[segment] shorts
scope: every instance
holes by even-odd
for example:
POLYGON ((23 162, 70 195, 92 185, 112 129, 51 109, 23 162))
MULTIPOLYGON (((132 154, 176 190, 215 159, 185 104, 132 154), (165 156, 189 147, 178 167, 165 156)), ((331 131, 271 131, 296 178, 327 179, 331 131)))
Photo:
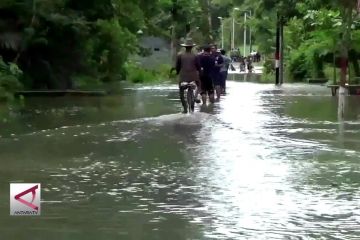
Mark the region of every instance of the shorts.
POLYGON ((204 75, 206 76, 201 76, 201 95, 206 94, 210 95, 213 94, 214 94, 214 88, 212 80, 210 76, 208 76, 204 75))
POLYGON ((215 72, 217 73, 213 73, 212 76, 213 85, 216 86, 221 86, 222 78, 222 74, 221 76, 220 72, 215 72))
POLYGON ((226 84, 227 76, 228 76, 228 72, 226 71, 222 71, 224 72, 220 72, 221 76, 221 82, 220 86, 223 88, 225 88, 226 84))

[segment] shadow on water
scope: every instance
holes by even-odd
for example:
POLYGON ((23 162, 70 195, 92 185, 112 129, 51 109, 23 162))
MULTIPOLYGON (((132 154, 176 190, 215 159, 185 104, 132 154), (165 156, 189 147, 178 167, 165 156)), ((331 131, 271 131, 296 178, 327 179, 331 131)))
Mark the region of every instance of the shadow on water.
POLYGON ((43 99, 34 99, 28 102, 26 108, 13 115, 14 122, 1 123, 9 129, 1 129, 0 148, 0 157, 2 164, 0 171, 0 189, 8 193, 8 182, 42 182, 42 216, 35 218, 12 218, 7 215, 9 194, 0 196, 0 230, 4 239, 26 239, 29 234, 37 239, 289 239, 355 239, 359 234, 360 213, 358 205, 360 199, 359 126, 358 98, 347 97, 346 110, 340 130, 337 115, 338 100, 330 96, 326 88, 303 85, 285 85, 279 88, 269 84, 242 83, 229 81, 227 94, 220 103, 203 107, 197 106, 196 113, 184 115, 178 113, 180 109, 176 86, 160 86, 127 90, 126 96, 97 99, 56 99, 50 103, 44 103, 43 99))

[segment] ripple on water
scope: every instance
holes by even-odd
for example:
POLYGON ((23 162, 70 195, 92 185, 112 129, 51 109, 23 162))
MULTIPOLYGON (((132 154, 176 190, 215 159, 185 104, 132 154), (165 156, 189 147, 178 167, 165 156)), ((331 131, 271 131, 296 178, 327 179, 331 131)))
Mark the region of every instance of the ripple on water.
MULTIPOLYGON (((67 214, 67 208, 74 212, 73 219, 68 219, 70 229, 81 222, 91 224, 86 218, 91 210, 96 220, 96 231, 113 232, 116 226, 119 232, 124 232, 122 226, 134 226, 145 231, 148 223, 150 231, 189 232, 189 240, 193 237, 189 228, 196 232, 199 239, 357 239, 360 234, 359 228, 360 220, 359 152, 357 147, 360 141, 357 121, 345 121, 343 130, 339 129, 338 123, 334 119, 305 117, 297 112, 293 115, 291 106, 302 101, 308 88, 287 86, 282 89, 263 85, 230 82, 229 94, 218 104, 206 113, 187 115, 173 114, 156 117, 117 121, 83 126, 72 126, 39 132, 30 136, 18 136, 22 147, 36 152, 39 144, 45 146, 37 157, 47 153, 43 149, 58 149, 54 162, 44 162, 42 171, 37 176, 48 179, 43 188, 46 198, 43 204, 50 204, 48 199, 62 202, 47 210, 67 214), (340 133, 344 134, 346 140, 341 140, 340 133), (108 228, 97 228, 106 224, 108 228)), ((310 90, 311 97, 317 98, 317 93, 310 90)), ((152 92, 152 88, 142 90, 152 92)))

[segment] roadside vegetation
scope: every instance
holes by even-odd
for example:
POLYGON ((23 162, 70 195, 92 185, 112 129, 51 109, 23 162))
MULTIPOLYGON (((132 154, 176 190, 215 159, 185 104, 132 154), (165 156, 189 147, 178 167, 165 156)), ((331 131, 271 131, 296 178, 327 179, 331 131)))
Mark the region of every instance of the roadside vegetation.
POLYGON ((125 81, 136 83, 147 83, 169 81, 168 74, 173 63, 174 55, 180 50, 178 46, 182 38, 189 36, 198 44, 221 43, 221 22, 224 27, 224 49, 230 49, 230 43, 233 17, 236 23, 236 46, 241 49, 242 43, 244 22, 242 22, 244 11, 252 11, 247 23, 249 36, 251 27, 252 43, 261 54, 266 57, 263 81, 271 81, 274 73, 273 61, 275 41, 276 24, 279 19, 285 24, 285 65, 289 81, 304 81, 308 78, 340 78, 339 70, 342 60, 347 59, 350 64, 350 78, 360 76, 359 60, 360 56, 360 22, 355 0, 306 0, 302 1, 290 0, 262 0, 258 1, 246 0, 159 0, 155 1, 139 0, 132 1, 122 0, 103 1, 99 0, 5 0, 0 2, 0 100, 12 98, 14 92, 20 89, 28 90, 41 89, 87 89, 100 88, 105 85, 125 81), (176 48, 167 62, 154 69, 147 69, 132 60, 132 56, 138 55, 142 56, 145 49, 139 43, 144 36, 155 36, 166 40, 168 44, 172 43, 176 48))

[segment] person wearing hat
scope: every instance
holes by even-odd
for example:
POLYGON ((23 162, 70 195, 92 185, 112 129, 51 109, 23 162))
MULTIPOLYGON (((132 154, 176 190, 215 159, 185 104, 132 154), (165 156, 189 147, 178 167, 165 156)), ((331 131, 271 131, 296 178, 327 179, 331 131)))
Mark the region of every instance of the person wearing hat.
POLYGON ((179 87, 180 99, 184 109, 183 113, 187 113, 187 103, 184 95, 185 89, 181 86, 181 82, 196 82, 197 86, 199 86, 199 73, 201 69, 198 57, 192 52, 193 47, 197 45, 193 43, 192 39, 186 39, 185 43, 181 44, 182 47, 185 47, 185 52, 182 53, 177 56, 176 67, 176 71, 179 76, 179 87))

